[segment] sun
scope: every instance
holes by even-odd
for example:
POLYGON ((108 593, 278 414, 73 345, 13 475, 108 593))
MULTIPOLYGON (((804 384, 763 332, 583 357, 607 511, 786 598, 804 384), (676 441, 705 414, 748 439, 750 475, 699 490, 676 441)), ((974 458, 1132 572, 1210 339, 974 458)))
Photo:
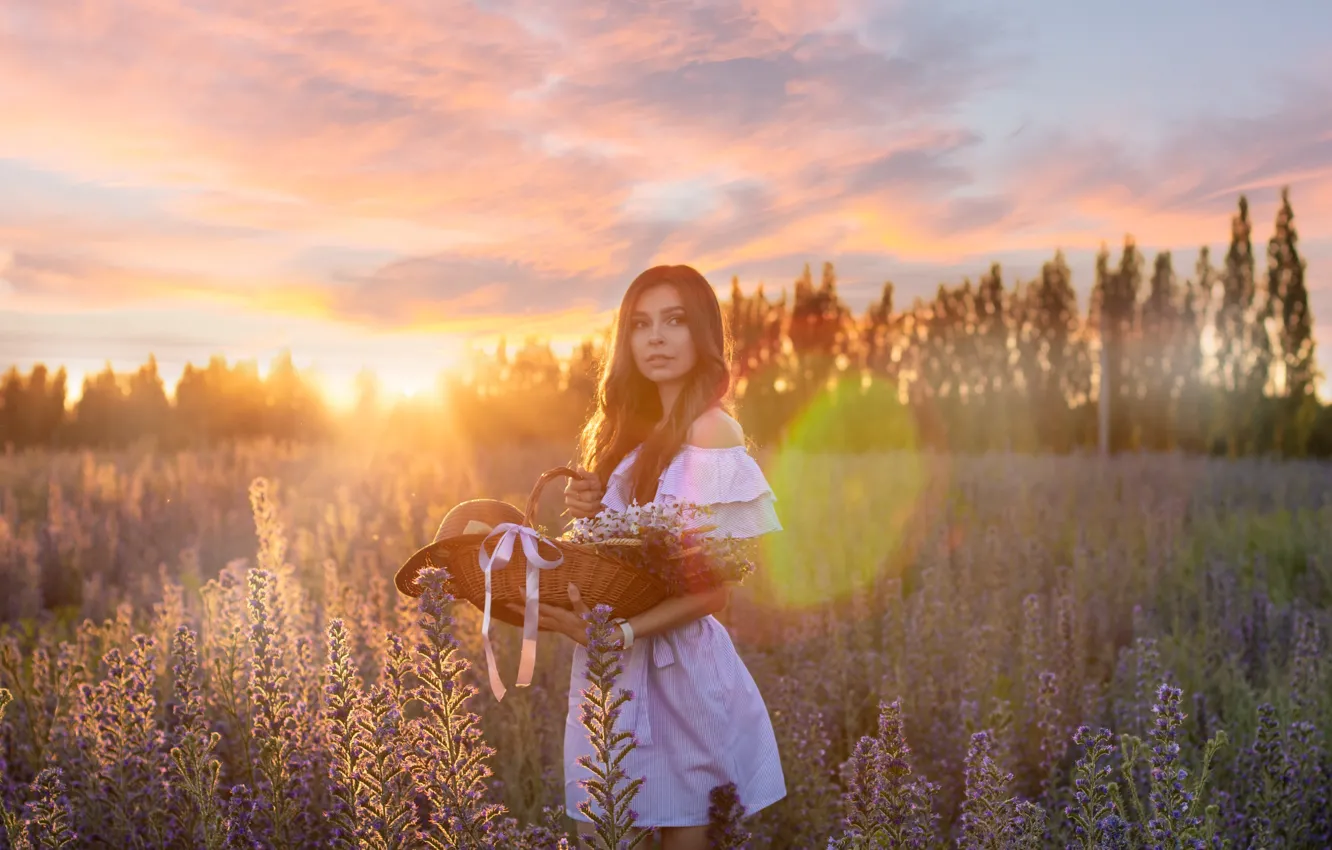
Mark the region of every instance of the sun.
POLYGON ((414 399, 431 391, 436 386, 438 377, 415 370, 396 369, 382 376, 382 387, 386 395, 414 399))
POLYGON ((319 388, 327 404, 335 410, 351 411, 369 398, 377 406, 391 406, 401 401, 429 401, 441 397, 443 380, 450 375, 457 374, 464 367, 461 358, 448 352, 434 351, 411 351, 378 357, 366 356, 357 360, 319 369, 319 388))

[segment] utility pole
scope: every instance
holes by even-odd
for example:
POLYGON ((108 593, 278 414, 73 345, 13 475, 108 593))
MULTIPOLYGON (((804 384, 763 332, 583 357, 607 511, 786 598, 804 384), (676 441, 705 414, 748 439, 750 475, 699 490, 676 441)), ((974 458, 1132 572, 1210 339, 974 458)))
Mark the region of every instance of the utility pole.
POLYGON ((1104 457, 1109 455, 1109 418, 1110 406, 1108 374, 1109 359, 1107 345, 1105 310, 1102 302, 1099 318, 1100 350, 1100 369, 1098 399, 1098 438, 1100 454, 1104 457))

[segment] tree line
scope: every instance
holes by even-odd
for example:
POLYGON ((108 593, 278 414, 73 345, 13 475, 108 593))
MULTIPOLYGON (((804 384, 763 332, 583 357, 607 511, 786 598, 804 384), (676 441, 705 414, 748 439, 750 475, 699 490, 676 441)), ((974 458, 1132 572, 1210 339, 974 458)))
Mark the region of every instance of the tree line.
MULTIPOLYGON (((835 266, 825 262, 817 284, 807 264, 791 288, 770 299, 762 284, 747 295, 734 277, 724 307, 735 344, 735 387, 743 424, 758 444, 778 441, 834 450, 925 447, 953 451, 1065 452, 1094 449, 1102 436, 1098 407, 1103 387, 1109 400, 1106 437, 1110 451, 1180 451, 1223 455, 1332 456, 1332 406, 1318 403, 1312 315, 1289 192, 1285 189, 1261 267, 1254 244, 1248 201, 1240 195, 1227 254, 1216 262, 1205 245, 1182 280, 1169 250, 1147 259, 1129 236, 1114 256, 1102 245, 1086 310, 1080 309, 1064 254, 1058 250, 1033 279, 1006 283, 999 263, 980 275, 898 306, 891 281, 862 314, 850 311, 838 293, 835 266)), ((512 353, 503 340, 493 354, 477 353, 465 372, 442 377, 438 398, 406 400, 385 410, 373 375, 358 378, 358 401, 350 415, 336 416, 284 353, 262 379, 255 364, 214 357, 204 369, 188 366, 169 399, 153 359, 129 376, 106 370, 85 380, 78 402, 66 406, 65 374, 37 366, 26 377, 13 368, 0 382, 0 441, 17 447, 119 445, 145 437, 174 446, 267 436, 288 442, 330 439, 371 428, 405 439, 444 435, 486 445, 529 440, 570 440, 592 404, 595 370, 604 352, 605 334, 585 341, 562 360, 542 340, 528 339, 512 353)))

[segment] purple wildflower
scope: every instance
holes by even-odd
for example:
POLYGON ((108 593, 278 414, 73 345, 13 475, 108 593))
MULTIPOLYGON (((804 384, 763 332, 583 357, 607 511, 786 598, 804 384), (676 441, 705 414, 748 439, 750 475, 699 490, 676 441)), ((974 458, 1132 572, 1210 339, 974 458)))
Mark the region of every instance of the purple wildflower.
POLYGON ((1324 658, 1321 648, 1322 641, 1317 621, 1308 613, 1299 613, 1295 621, 1295 636, 1290 667, 1290 685, 1292 702, 1301 719, 1314 721, 1320 694, 1326 693, 1327 686, 1323 681, 1326 676, 1324 658))
POLYGON ((985 717, 982 727, 990 732, 993 758, 1002 765, 1012 761, 1015 748, 1016 735, 1015 720, 1011 703, 1008 699, 996 698, 992 700, 990 708, 985 717))
POLYGON ((1155 713, 1155 699, 1164 675, 1157 642, 1154 638, 1140 637, 1135 640, 1134 651, 1136 662, 1136 699, 1133 732, 1146 736, 1152 728, 1152 718, 1155 713))
POLYGON ((1037 728, 1039 735, 1040 760, 1038 769, 1039 781, 1038 795, 1044 800, 1050 796, 1055 771, 1065 752, 1064 739, 1061 729, 1058 702, 1059 690, 1054 672, 1042 671, 1039 677, 1039 688, 1036 700, 1037 728))
POLYGON ((520 824, 516 818, 505 817, 495 825, 489 833, 489 837, 494 846, 506 850, 570 850, 569 838, 565 833, 564 822, 565 814, 563 806, 547 806, 542 809, 540 820, 534 823, 520 824))
POLYGON ((221 729, 225 749, 236 754, 237 768, 248 789, 254 782, 251 723, 246 664, 250 644, 246 636, 247 600, 244 561, 233 561, 223 568, 216 579, 209 581, 201 591, 204 607, 204 639, 201 646, 208 669, 209 702, 226 720, 221 729))
POLYGON ((413 816, 411 793, 412 776, 403 758, 404 750, 402 745, 408 731, 400 706, 392 700, 390 690, 381 684, 375 684, 360 701, 360 710, 354 713, 353 721, 359 728, 359 745, 365 750, 356 775, 359 786, 356 835, 360 845, 391 850, 415 845, 415 838, 409 829, 413 816))
POLYGON ((623 704, 633 698, 632 691, 614 689, 622 670, 620 649, 611 620, 611 608, 601 603, 584 615, 587 624, 587 687, 583 688, 579 719, 588 733, 596 757, 580 756, 576 763, 593 774, 592 778, 579 781, 590 797, 578 803, 578 810, 595 824, 598 844, 602 850, 633 850, 646 836, 646 832, 634 830, 635 815, 630 806, 643 782, 643 778, 629 778, 620 765, 625 755, 637 745, 633 731, 615 729, 623 704))
POLYGON ((296 720, 276 626, 270 618, 273 595, 272 574, 260 568, 249 573, 251 630, 250 635, 253 659, 249 696, 253 709, 253 737, 258 746, 259 771, 263 779, 260 787, 265 798, 274 843, 281 847, 291 846, 296 840, 293 827, 298 809, 293 793, 293 775, 299 743, 296 720))
POLYGON ((1111 770, 1108 764, 1102 764, 1113 752, 1110 730, 1103 729, 1093 732, 1088 726, 1080 726, 1073 739, 1076 745, 1085 748, 1084 756, 1076 764, 1074 783, 1074 803, 1065 808, 1064 813, 1071 826, 1075 840, 1068 848, 1080 847, 1089 850, 1102 847, 1108 840, 1103 824, 1115 813, 1109 790, 1111 770))
POLYGON ((19 826, 18 816, 10 811, 4 801, 4 788, 2 780, 7 776, 7 767, 4 756, 4 747, 5 739, 3 733, 5 729, 4 718, 7 707, 13 699, 10 691, 4 688, 0 688, 0 828, 3 828, 10 846, 16 846, 18 842, 19 826))
POLYGON ((447 573, 437 567, 421 571, 421 631, 425 638, 417 648, 416 685, 410 693, 425 709, 410 738, 413 747, 408 764, 427 806, 426 819, 429 828, 419 839, 420 844, 434 847, 479 848, 488 846, 489 824, 503 813, 503 807, 485 800, 486 781, 492 774, 486 762, 495 752, 481 739, 480 718, 465 706, 478 689, 463 678, 470 665, 460 654, 447 607, 454 601, 446 589, 447 573))
POLYGON ((1233 828, 1256 846, 1323 845, 1328 829, 1329 765, 1317 728, 1307 721, 1298 720, 1292 723, 1283 735, 1274 705, 1263 702, 1257 709, 1258 720, 1254 744, 1242 753, 1239 769, 1252 780, 1253 790, 1235 814, 1233 828))
POLYGON ((258 804, 249 788, 243 784, 232 787, 223 809, 223 821, 226 832, 224 847, 228 850, 264 850, 265 845, 256 834, 254 823, 255 815, 258 810, 258 804))
POLYGON ((1332 764, 1320 742, 1321 733, 1311 722, 1301 720, 1291 723, 1287 731, 1286 751, 1292 779, 1288 805, 1288 835, 1294 840, 1303 840, 1324 846, 1332 845, 1332 822, 1332 813, 1329 809, 1329 793, 1332 789, 1332 764))
POLYGON ((95 688, 84 684, 85 703, 92 707, 92 721, 96 729, 93 750, 97 765, 99 789, 106 801, 112 827, 123 837, 137 836, 156 847, 166 844, 166 803, 172 790, 165 777, 168 769, 164 734, 156 721, 154 640, 144 635, 135 635, 133 641, 134 648, 127 657, 114 647, 105 656, 106 678, 95 688))
POLYGON ((709 797, 709 826, 707 832, 707 839, 709 850, 744 850, 748 845, 750 834, 743 825, 745 809, 738 795, 734 781, 712 788, 709 797))
POLYGON ((356 721, 360 684, 350 657, 348 634, 342 618, 334 618, 327 627, 329 647, 326 673, 324 721, 328 731, 327 744, 331 752, 327 768, 333 805, 329 813, 333 842, 338 847, 356 847, 361 764, 364 758, 359 726, 356 721))
POLYGON ((838 802, 837 775, 829 766, 831 749, 830 722, 823 700, 806 683, 816 678, 813 670, 803 675, 783 675, 778 678, 769 703, 784 771, 787 778, 788 805, 776 812, 771 812, 766 823, 757 823, 755 831, 759 838, 789 842, 791 846, 808 846, 824 837, 837 824, 838 802))
POLYGON ((216 801, 221 764, 213 754, 220 739, 219 733, 208 731, 204 717, 203 704, 198 681, 198 658, 195 633, 187 626, 179 625, 173 639, 173 675, 176 695, 175 710, 177 721, 175 744, 170 751, 173 767, 192 808, 182 827, 183 834, 193 843, 202 835, 203 846, 211 850, 220 850, 225 836, 222 813, 216 801))
POLYGON ((1002 833, 1002 846, 1007 850, 1037 850, 1044 845, 1048 817, 1044 809, 1037 803, 1027 800, 1018 799, 1013 802, 1013 812, 1002 833))
MULTIPOLYGON (((22 839, 29 847, 57 850, 64 847, 75 846, 80 836, 73 830, 73 812, 62 781, 60 768, 50 767, 41 771, 32 784, 31 792, 32 800, 25 808, 22 826, 22 839)), ((11 845, 18 847, 21 843, 11 838, 11 845)))
POLYGON ((1187 774, 1180 764, 1178 732, 1185 718, 1179 708, 1181 691, 1163 683, 1158 692, 1157 704, 1153 708, 1156 719, 1152 735, 1151 780, 1150 800, 1154 815, 1147 825, 1151 840, 1159 847, 1173 846, 1181 831, 1191 826, 1188 816, 1192 796, 1183 784, 1187 774))
POLYGON ((887 847, 922 848, 933 845, 937 818, 933 806, 933 797, 938 787, 922 779, 913 779, 910 761, 910 750, 905 737, 900 699, 888 704, 880 703, 877 737, 864 736, 858 743, 850 763, 848 789, 843 798, 847 839, 886 843, 887 847))
POLYGON ((1126 820, 1117 814, 1110 814, 1095 824, 1097 833, 1102 836, 1101 843, 1094 845, 1100 850, 1130 850, 1129 826, 1126 820))
POLYGON ((882 778, 877 771, 878 749, 876 740, 870 736, 861 736, 844 771, 846 789, 842 798, 845 813, 843 823, 847 837, 871 839, 881 828, 877 815, 880 802, 884 795, 882 778))
POLYGON ((1008 827, 1013 814, 1013 804, 1007 792, 1014 775, 1002 771, 992 758, 989 734, 985 731, 978 731, 971 736, 971 745, 966 758, 965 779, 966 788, 961 817, 962 848, 1002 848, 1002 836, 1008 827))
POLYGON ((1180 707, 1182 691, 1163 682, 1158 691, 1157 703, 1152 707, 1156 717, 1151 736, 1150 799, 1152 814, 1146 825, 1152 850, 1183 846, 1203 848, 1210 829, 1196 813, 1199 798, 1216 750, 1225 743, 1225 735, 1220 731, 1205 747, 1202 770, 1197 781, 1191 785, 1187 784, 1188 772, 1181 764, 1178 737, 1185 717, 1180 707))

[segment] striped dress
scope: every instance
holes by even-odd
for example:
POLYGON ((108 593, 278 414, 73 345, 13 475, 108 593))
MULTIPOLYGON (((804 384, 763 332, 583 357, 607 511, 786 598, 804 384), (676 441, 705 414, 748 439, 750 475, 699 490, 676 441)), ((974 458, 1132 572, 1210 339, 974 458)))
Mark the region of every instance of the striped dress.
MULTIPOLYGON (((616 687, 632 691, 634 697, 623 705, 617 729, 634 731, 638 743, 621 764, 629 778, 645 779, 631 805, 640 828, 708 825, 709 793, 713 787, 734 781, 747 816, 785 797, 786 790, 774 732, 764 700, 723 625, 710 614, 668 632, 636 640, 622 660, 623 670, 616 687)), ((704 448, 686 444, 662 473, 655 501, 679 500, 712 507, 709 523, 718 526, 711 534, 752 537, 782 529, 774 508, 776 498, 758 465, 744 447, 704 448)), ((572 665, 564 743, 566 810, 571 818, 587 822, 576 806, 590 797, 578 783, 592 774, 576 764, 581 754, 596 758, 578 714, 582 688, 586 688, 587 649, 576 645, 572 665)), ((619 511, 627 508, 631 466, 638 453, 637 447, 626 456, 609 478, 603 502, 606 508, 619 511)))

